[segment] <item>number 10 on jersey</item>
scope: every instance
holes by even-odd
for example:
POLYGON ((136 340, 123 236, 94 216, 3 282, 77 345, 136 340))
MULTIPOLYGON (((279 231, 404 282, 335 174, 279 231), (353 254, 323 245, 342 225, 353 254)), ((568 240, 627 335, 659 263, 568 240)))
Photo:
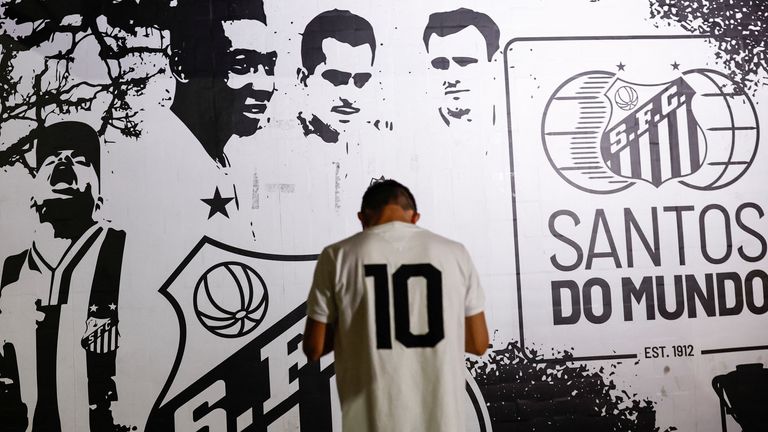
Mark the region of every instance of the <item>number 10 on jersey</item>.
MULTIPOLYGON (((411 348, 435 347, 444 337, 443 309, 442 296, 442 273, 431 264, 403 264, 392 275, 395 339, 405 346, 411 348), (426 300, 428 331, 423 334, 415 334, 410 330, 409 286, 408 281, 414 277, 423 277, 426 282, 426 300)), ((392 349, 392 344, 390 318, 390 293, 388 268, 386 264, 364 265, 365 277, 373 277, 377 349, 392 349)))

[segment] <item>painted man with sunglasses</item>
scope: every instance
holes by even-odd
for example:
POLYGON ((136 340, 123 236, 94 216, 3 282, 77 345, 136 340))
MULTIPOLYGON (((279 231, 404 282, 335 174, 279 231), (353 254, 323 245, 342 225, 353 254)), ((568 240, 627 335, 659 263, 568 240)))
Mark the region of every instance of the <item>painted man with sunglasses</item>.
POLYGON ((375 35, 369 22, 363 18, 348 11, 335 9, 320 14, 310 21, 302 34, 301 54, 302 60, 302 68, 299 72, 300 80, 308 91, 307 109, 299 113, 298 118, 305 136, 316 135, 326 142, 338 142, 340 134, 360 120, 362 108, 360 104, 364 88, 369 82, 372 76, 376 47, 375 35))
POLYGON ((176 81, 174 98, 171 110, 195 136, 208 154, 220 167, 230 166, 223 148, 232 135, 243 137, 251 136, 267 122, 265 111, 275 91, 274 70, 278 54, 269 45, 271 40, 262 1, 255 0, 212 1, 208 0, 179 0, 174 16, 175 21, 171 29, 171 51, 170 66, 176 81))
POLYGON ((440 104, 437 108, 440 117, 447 126, 458 123, 476 123, 481 116, 495 119, 493 108, 483 111, 480 106, 487 104, 487 94, 482 87, 489 79, 488 67, 499 48, 500 31, 497 25, 488 15, 464 8, 431 14, 423 34, 423 41, 429 55, 430 63, 434 75, 440 79, 442 96, 440 104))

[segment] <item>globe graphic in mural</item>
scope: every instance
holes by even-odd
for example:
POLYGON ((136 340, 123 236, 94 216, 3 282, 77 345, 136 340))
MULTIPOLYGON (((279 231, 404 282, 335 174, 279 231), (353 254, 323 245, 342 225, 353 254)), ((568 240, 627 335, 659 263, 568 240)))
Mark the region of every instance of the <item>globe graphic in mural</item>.
POLYGON ((683 73, 684 80, 695 90, 692 103, 692 109, 706 138, 706 153, 702 165, 696 172, 680 181, 683 185, 700 190, 714 190, 723 188, 737 181, 751 165, 757 153, 759 134, 759 126, 757 114, 753 102, 740 85, 721 72, 705 69, 699 69, 683 73))
POLYGON ((615 73, 602 71, 590 71, 578 74, 565 81, 554 91, 545 108, 542 121, 542 144, 551 165, 560 176, 571 185, 586 192, 600 194, 614 193, 631 187, 637 181, 619 176, 610 170, 607 164, 600 156, 601 135, 610 122, 613 100, 604 95, 617 80, 615 73))
POLYGON ((223 262, 209 268, 199 279, 194 289, 194 311, 200 323, 209 331, 217 336, 227 338, 237 338, 248 334, 257 328, 264 318, 268 307, 268 293, 264 282, 260 275, 250 267, 244 264, 236 262, 223 262))
POLYGON ((752 101, 739 85, 721 72, 708 69, 695 69, 656 83, 629 83, 609 72, 592 71, 578 74, 567 80, 554 91, 545 109, 542 124, 542 140, 546 154, 552 166, 564 180, 582 191, 599 194, 614 193, 625 189, 640 181, 646 182, 658 188, 671 180, 698 190, 713 190, 723 188, 737 181, 748 170, 756 155, 759 133, 758 118, 752 101))

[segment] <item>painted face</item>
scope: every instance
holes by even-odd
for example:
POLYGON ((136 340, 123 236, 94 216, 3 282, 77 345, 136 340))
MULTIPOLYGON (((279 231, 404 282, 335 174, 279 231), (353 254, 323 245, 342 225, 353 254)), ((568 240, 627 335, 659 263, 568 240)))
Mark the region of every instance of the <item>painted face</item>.
POLYGON ((459 120, 472 121, 474 113, 482 103, 482 81, 488 79, 487 69, 489 64, 487 60, 486 42, 481 33, 472 25, 456 33, 443 37, 432 34, 428 41, 430 64, 439 87, 438 91, 442 94, 437 108, 444 121, 448 124, 459 120))
POLYGON ((99 191, 99 179, 94 167, 86 158, 76 150, 64 150, 47 157, 39 166, 35 180, 35 187, 33 195, 33 203, 40 204, 47 200, 60 199, 66 200, 79 197, 84 194, 91 194, 94 202, 98 199, 99 191))
POLYGON ((345 125, 361 118, 363 107, 361 102, 364 96, 373 72, 372 62, 373 56, 370 46, 366 44, 355 47, 330 38, 324 40, 322 45, 323 51, 327 58, 325 62, 317 66, 313 74, 309 76, 306 82, 309 94, 308 107, 310 112, 316 115, 333 128, 340 129, 345 125))
POLYGON ((266 119, 267 105, 275 91, 274 71, 277 58, 277 52, 271 49, 271 36, 265 24, 256 20, 223 21, 224 34, 231 46, 226 53, 225 57, 226 69, 226 85, 231 91, 231 109, 233 133, 239 136, 250 136, 263 126, 266 119))

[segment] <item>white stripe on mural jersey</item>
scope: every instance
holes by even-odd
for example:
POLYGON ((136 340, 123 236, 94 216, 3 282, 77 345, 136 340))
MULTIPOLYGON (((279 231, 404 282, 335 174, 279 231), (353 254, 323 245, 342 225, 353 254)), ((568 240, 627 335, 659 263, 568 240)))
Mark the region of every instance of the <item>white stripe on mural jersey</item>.
POLYGON ((638 138, 638 142, 640 163, 640 177, 648 181, 652 181, 652 163, 651 159, 650 138, 649 139, 650 134, 647 132, 638 138))
POLYGON ((620 168, 621 175, 627 177, 631 177, 632 172, 631 170, 632 162, 630 148, 631 145, 627 145, 620 153, 620 162, 621 170, 620 168))
POLYGON ((677 113, 678 132, 679 152, 681 176, 690 174, 692 170, 690 162, 690 149, 691 141, 688 136, 688 127, 687 129, 688 115, 686 109, 679 109, 675 112, 677 113))
POLYGON ((669 117, 657 124, 659 147, 659 161, 661 169, 661 176, 662 182, 672 177, 671 151, 671 146, 668 128, 669 128, 669 117))
POLYGON ((115 346, 116 339, 115 328, 113 327, 109 330, 108 334, 108 338, 109 344, 108 349, 109 351, 113 351, 116 347, 115 346))

